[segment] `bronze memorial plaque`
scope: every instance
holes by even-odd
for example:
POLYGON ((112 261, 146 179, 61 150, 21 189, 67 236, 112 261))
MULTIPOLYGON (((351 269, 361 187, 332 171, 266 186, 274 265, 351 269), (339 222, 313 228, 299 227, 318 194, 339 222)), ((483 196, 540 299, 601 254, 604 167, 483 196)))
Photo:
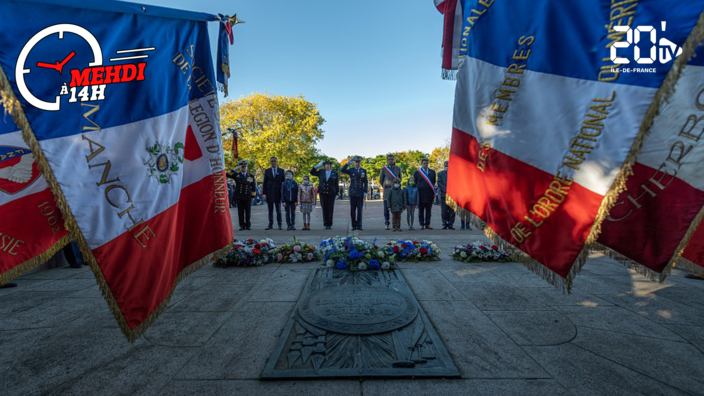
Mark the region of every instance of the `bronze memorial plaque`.
POLYGON ((382 333, 397 329, 411 323, 418 313, 418 308, 412 297, 385 287, 355 285, 357 286, 343 286, 336 288, 327 288, 305 297, 299 305, 298 309, 302 319, 314 326, 330 331, 343 334, 369 334, 382 333))
POLYGON ((370 271, 352 272, 322 267, 312 274, 261 376, 262 379, 286 379, 340 377, 458 377, 459 374, 446 349, 399 271, 370 271))

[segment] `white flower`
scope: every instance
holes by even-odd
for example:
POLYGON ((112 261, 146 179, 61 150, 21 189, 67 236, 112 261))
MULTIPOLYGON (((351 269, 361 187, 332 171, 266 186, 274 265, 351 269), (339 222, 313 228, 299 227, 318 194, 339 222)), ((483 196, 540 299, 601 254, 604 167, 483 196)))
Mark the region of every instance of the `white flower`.
POLYGON ((328 259, 326 263, 327 267, 333 267, 334 265, 334 264, 333 260, 328 259))
POLYGON ((359 264, 358 267, 359 270, 363 271, 368 269, 368 265, 367 264, 362 262, 362 263, 359 264))
POLYGON ((382 258, 384 257, 384 253, 381 251, 379 251, 378 254, 379 257, 382 258))
POLYGON ((390 269, 391 266, 389 262, 383 262, 381 265, 381 269, 385 269, 384 270, 390 269))
POLYGON ((467 256, 468 255, 464 252, 461 252, 460 255, 462 258, 466 258, 467 256))

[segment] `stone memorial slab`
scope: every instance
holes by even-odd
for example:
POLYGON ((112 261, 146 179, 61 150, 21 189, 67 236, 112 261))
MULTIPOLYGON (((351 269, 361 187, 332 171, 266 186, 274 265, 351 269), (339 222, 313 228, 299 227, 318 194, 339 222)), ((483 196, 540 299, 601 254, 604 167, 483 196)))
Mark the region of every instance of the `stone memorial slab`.
POLYGON ((459 373, 446 349, 399 271, 368 271, 352 272, 322 267, 313 272, 261 376, 262 379, 289 379, 343 377, 459 377, 459 373))

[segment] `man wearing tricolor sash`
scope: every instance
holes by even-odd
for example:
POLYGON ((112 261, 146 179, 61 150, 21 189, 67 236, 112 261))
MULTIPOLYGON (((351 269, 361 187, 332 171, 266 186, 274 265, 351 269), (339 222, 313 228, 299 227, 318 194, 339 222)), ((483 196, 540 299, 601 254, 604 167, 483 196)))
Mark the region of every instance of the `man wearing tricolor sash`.
POLYGON ((419 193, 419 222, 421 226, 421 229, 433 229, 430 225, 433 201, 434 202, 436 193, 434 188, 436 181, 436 175, 435 171, 429 168, 429 158, 423 158, 421 162, 421 168, 414 173, 414 179, 415 183, 418 187, 419 193))
MULTIPOLYGON (((379 183, 385 191, 386 192, 393 188, 393 180, 396 178, 401 178, 401 168, 395 165, 395 157, 392 153, 387 156, 387 165, 382 168, 380 174, 379 183)), ((384 209, 385 229, 389 231, 390 221, 389 208, 388 208, 386 199, 384 199, 384 209)))

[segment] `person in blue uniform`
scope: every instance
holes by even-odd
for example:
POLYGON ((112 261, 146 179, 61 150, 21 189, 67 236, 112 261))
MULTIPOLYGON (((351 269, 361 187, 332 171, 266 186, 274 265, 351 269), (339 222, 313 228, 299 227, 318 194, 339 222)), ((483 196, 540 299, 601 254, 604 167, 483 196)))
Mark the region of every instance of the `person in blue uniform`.
POLYGON ((358 156, 354 158, 354 168, 349 168, 349 161, 340 171, 350 176, 349 196, 350 202, 350 211, 353 230, 363 230, 362 226, 363 208, 364 200, 366 196, 368 188, 368 175, 366 169, 361 167, 361 157, 358 156))
MULTIPOLYGON (((454 230, 455 217, 455 211, 445 202, 447 194, 448 174, 448 167, 449 161, 445 161, 443 170, 437 173, 437 184, 441 208, 442 229, 447 229, 454 230)), ((462 227, 464 230, 464 222, 462 227)))
POLYGON ((332 169, 332 163, 330 160, 321 161, 310 170, 310 175, 318 177, 318 190, 323 216, 324 229, 331 229, 333 224, 333 219, 335 200, 340 190, 339 187, 339 176, 337 172, 332 169))
POLYGON ((256 187, 256 183, 253 174, 247 172, 248 162, 243 160, 238 162, 238 167, 227 173, 227 177, 235 180, 235 199, 237 200, 238 216, 240 231, 245 230, 251 230, 251 199, 252 193, 256 187))

